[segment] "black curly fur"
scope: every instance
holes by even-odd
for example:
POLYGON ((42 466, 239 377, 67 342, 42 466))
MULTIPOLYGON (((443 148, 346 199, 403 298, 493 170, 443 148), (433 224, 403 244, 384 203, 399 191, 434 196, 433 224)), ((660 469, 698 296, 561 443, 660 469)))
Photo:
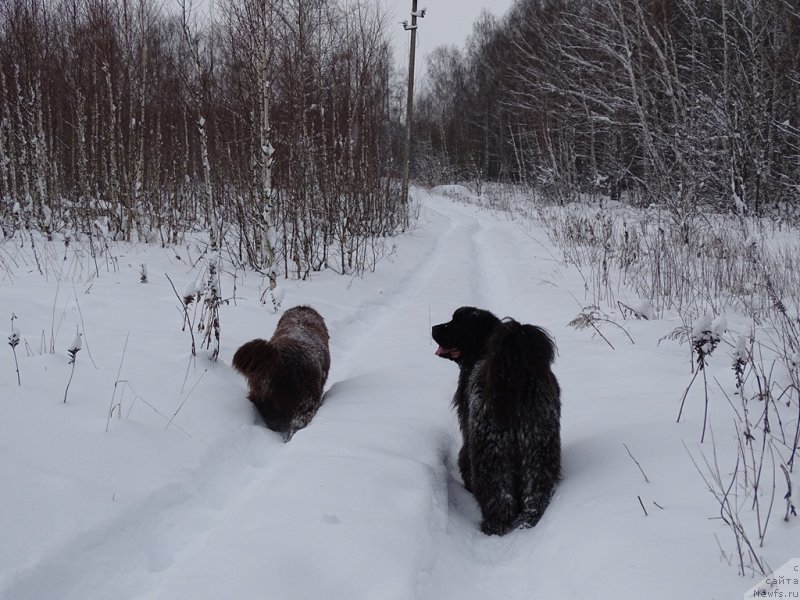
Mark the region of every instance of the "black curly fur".
POLYGON ((310 422, 322 402, 323 390, 330 366, 329 335, 322 316, 312 308, 304 305, 288 309, 281 317, 271 340, 255 339, 242 345, 233 356, 232 366, 247 378, 249 391, 248 397, 270 429, 284 433, 287 439, 310 422))
POLYGON ((453 399, 463 438, 458 463, 464 484, 474 495, 481 509, 483 519, 481 530, 488 534, 503 534, 517 527, 532 527, 538 522, 549 503, 560 474, 560 387, 550 367, 555 357, 555 344, 547 332, 539 327, 521 324, 512 319, 500 320, 490 312, 472 307, 462 307, 455 311, 451 321, 433 327, 432 334, 439 347, 436 353, 457 363, 460 369, 458 386, 453 399))

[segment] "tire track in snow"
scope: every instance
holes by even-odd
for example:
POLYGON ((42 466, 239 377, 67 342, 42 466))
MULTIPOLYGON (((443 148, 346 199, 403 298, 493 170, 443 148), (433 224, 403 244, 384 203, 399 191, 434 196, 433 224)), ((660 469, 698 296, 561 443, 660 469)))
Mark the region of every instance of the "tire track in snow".
MULTIPOLYGON (((156 490, 150 497, 93 529, 81 533, 45 555, 27 568, 0 582, 0 598, 12 600, 36 600, 48 597, 70 600, 148 595, 166 579, 172 567, 205 543, 208 534, 223 523, 227 513, 248 500, 251 490, 267 477, 274 464, 293 460, 286 452, 291 448, 282 444, 273 436, 265 435, 261 426, 246 427, 243 443, 240 432, 208 449, 207 463, 156 490)), ((409 298, 409 291, 429 288, 444 261, 473 254, 477 222, 471 218, 449 219, 449 214, 432 210, 439 217, 431 226, 446 224, 445 231, 437 236, 419 261, 378 297, 360 304, 330 324, 334 367, 328 389, 345 377, 350 358, 385 321, 395 318, 409 298)), ((310 428, 302 434, 312 441, 315 434, 310 428)), ((336 402, 325 408, 335 417, 336 402)), ((296 441, 303 444, 302 435, 296 441)))
POLYGON ((523 280, 531 278, 530 272, 531 264, 530 256, 527 260, 520 259, 520 253, 524 252, 527 240, 521 240, 520 232, 514 223, 493 222, 484 224, 480 231, 479 242, 484 251, 482 255, 482 270, 492 293, 492 304, 498 317, 510 317, 526 322, 527 314, 534 299, 524 296, 521 290, 523 280))
POLYGON ((549 283, 549 279, 560 277, 560 269, 555 258, 540 246, 533 235, 525 230, 519 220, 493 210, 464 205, 451 200, 447 214, 453 213, 476 221, 476 232, 473 239, 474 249, 472 255, 477 257, 475 273, 475 295, 479 300, 477 306, 493 311, 500 318, 507 316, 533 323, 537 322, 537 299, 529 290, 549 283), (536 270, 536 264, 542 260, 553 264, 554 270, 536 270))
POLYGON ((177 557, 188 549, 218 521, 222 513, 252 481, 254 474, 265 469, 283 446, 274 436, 264 436, 260 426, 246 426, 210 449, 200 467, 161 487, 147 498, 93 529, 82 532, 51 551, 35 563, 0 582, 0 598, 11 600, 41 600, 49 597, 64 600, 79 600, 132 597, 142 589, 140 582, 169 568, 177 557))
MULTIPOLYGON (((347 314, 329 324, 332 349, 332 370, 326 387, 330 389, 336 382, 341 380, 348 374, 340 372, 340 365, 349 365, 349 358, 354 352, 384 320, 388 319, 404 303, 408 301, 410 290, 423 287, 429 282, 441 264, 447 248, 465 225, 463 221, 450 222, 444 234, 437 237, 432 245, 415 266, 406 270, 405 274, 388 289, 383 291, 380 296, 361 303, 347 314)), ((440 218, 445 216, 436 211, 440 218)))
MULTIPOLYGON (((450 446, 442 451, 443 464, 436 477, 431 504, 432 513, 429 518, 431 530, 432 557, 421 566, 417 575, 417 598, 434 600, 461 596, 461 591, 454 593, 465 581, 479 581, 482 576, 473 572, 476 567, 483 573, 482 565, 471 560, 468 551, 482 534, 479 530, 480 511, 472 495, 463 488, 456 460, 461 443, 461 435, 456 426, 450 446)), ((457 217, 470 223, 463 249, 452 253, 464 262, 468 276, 464 283, 468 292, 450 308, 450 313, 459 306, 468 305, 495 310, 495 287, 503 282, 497 276, 493 276, 492 262, 497 257, 488 246, 484 220, 470 207, 462 207, 448 198, 439 198, 438 203, 445 204, 447 208, 435 206, 431 198, 428 203, 430 209, 447 218, 457 217)), ((449 394, 455 390, 457 371, 453 369, 448 382, 449 394)))
POLYGON ((472 287, 476 306, 492 311, 499 317, 517 316, 517 299, 515 292, 514 280, 509 277, 510 272, 518 272, 520 277, 525 277, 523 263, 517 256, 524 246, 519 238, 517 226, 502 215, 495 212, 450 201, 448 212, 471 220, 474 224, 470 256, 475 256, 472 287))
POLYGON ((425 207, 446 219, 452 219, 454 215, 462 222, 462 228, 465 234, 460 238, 466 245, 465 249, 457 249, 448 253, 470 265, 467 269, 470 274, 466 283, 468 291, 450 310, 450 314, 457 308, 464 305, 487 306, 490 301, 488 290, 484 284, 485 278, 485 260, 482 255, 479 240, 482 228, 482 223, 472 211, 464 210, 451 200, 443 196, 428 197, 425 207), (434 202, 447 205, 447 210, 437 206, 434 202))
MULTIPOLYGON (((271 463, 272 474, 261 479, 254 497, 226 515, 226 526, 247 520, 255 531, 264 531, 266 539, 248 534, 239 538, 234 529, 219 528, 212 545, 179 568, 175 582, 159 592, 158 598, 180 597, 186 590, 182 581, 191 580, 201 564, 218 564, 220 549, 235 544, 253 549, 246 554, 259 555, 269 540, 266 532, 289 530, 293 539, 284 547, 278 562, 300 555, 307 562, 307 552, 313 552, 314 563, 323 571, 353 544, 351 529, 361 526, 348 518, 352 508, 342 504, 352 487, 382 498, 379 502, 356 510, 385 512, 382 518, 394 524, 397 547, 387 553, 404 557, 385 571, 385 559, 373 555, 363 556, 357 571, 369 573, 368 580, 383 572, 396 581, 397 588, 383 593, 381 597, 413 598, 404 591, 416 588, 420 571, 431 569, 436 555, 430 531, 447 523, 446 473, 442 453, 451 417, 445 394, 418 393, 421 384, 405 375, 409 364, 434 362, 433 352, 419 355, 420 335, 412 324, 424 322, 425 298, 453 283, 441 280, 457 265, 470 260, 478 225, 474 219, 458 217, 449 221, 437 219, 447 225, 417 264, 379 297, 362 303, 330 324, 334 363, 338 364, 328 391, 328 399, 310 427, 299 432, 286 451, 271 463), (306 488, 322 485, 326 497, 309 502, 306 488), (344 528, 321 527, 315 522, 321 509, 325 523, 346 524, 344 528), (305 539, 328 540, 311 549, 303 543, 305 539), (270 491, 279 484, 287 500, 279 499, 270 491), (373 338, 380 340, 378 350, 384 357, 376 362, 373 338), (373 370, 382 359, 395 368, 373 370), (287 514, 279 526, 269 514, 287 514), (366 373, 352 376, 365 362, 370 368, 366 373), (267 511, 253 523, 253 511, 267 511), (442 400, 435 409, 428 408, 430 400, 442 400), (351 473, 343 482, 338 475, 341 471, 351 473), (388 478, 390 489, 379 484, 388 478), (296 503, 284 512, 285 502, 296 503), (431 536, 428 546, 419 542, 431 536)), ((232 574, 245 589, 258 589, 258 575, 239 571, 232 574)), ((458 275, 455 285, 468 295, 475 286, 470 268, 458 275)), ((299 581, 293 597, 314 597, 315 582, 299 581)), ((264 573, 281 572, 281 565, 269 564, 264 573)), ((365 588, 355 585, 361 595, 347 597, 369 597, 365 588)), ((340 567, 345 574, 354 566, 348 561, 340 567)), ((333 588, 342 583, 334 576, 328 584, 333 588)), ((423 331, 426 343, 430 333, 423 331)))
MULTIPOLYGON (((447 457, 446 472, 437 483, 440 487, 436 501, 439 517, 431 522, 435 528, 432 533, 435 557, 428 568, 420 569, 417 598, 421 600, 438 600, 442 598, 479 598, 500 597, 508 599, 530 597, 530 590, 510 589, 508 574, 524 548, 524 537, 514 532, 501 538, 484 536, 479 530, 480 510, 472 495, 463 488, 456 462, 457 452, 461 442, 460 435, 447 457)), ((513 222, 504 222, 493 213, 480 214, 476 208, 451 203, 447 210, 470 220, 474 223, 470 240, 470 255, 474 257, 471 287, 475 305, 492 311, 500 317, 510 316, 523 320, 530 314, 530 299, 518 295, 519 290, 528 286, 518 285, 522 278, 532 278, 526 267, 528 263, 519 256, 530 243, 513 222)), ((451 383, 455 388, 455 375, 451 383)))

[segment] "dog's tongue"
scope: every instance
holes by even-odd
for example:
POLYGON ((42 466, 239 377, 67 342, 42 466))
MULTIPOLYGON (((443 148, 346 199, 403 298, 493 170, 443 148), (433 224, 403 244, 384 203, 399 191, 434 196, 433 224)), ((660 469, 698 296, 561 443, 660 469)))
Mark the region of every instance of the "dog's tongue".
POLYGON ((439 345, 435 353, 436 356, 452 359, 458 358, 461 352, 456 348, 445 348, 439 345))

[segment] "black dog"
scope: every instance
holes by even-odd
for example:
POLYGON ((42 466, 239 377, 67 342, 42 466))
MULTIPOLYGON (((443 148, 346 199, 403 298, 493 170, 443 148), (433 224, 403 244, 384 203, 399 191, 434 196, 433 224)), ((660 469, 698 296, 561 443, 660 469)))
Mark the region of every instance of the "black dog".
POLYGON ((555 347, 553 340, 543 329, 508 319, 502 321, 488 311, 471 307, 462 307, 455 311, 451 321, 432 327, 432 336, 439 346, 435 355, 455 361, 460 367, 458 386, 453 399, 463 438, 463 445, 459 453, 458 464, 466 488, 474 494, 482 513, 482 532, 489 534, 503 534, 518 527, 532 527, 538 522, 549 503, 560 474, 560 387, 550 367, 554 359, 555 347))
POLYGON ((232 361, 233 367, 247 377, 249 392, 248 398, 258 410, 267 426, 274 431, 283 432, 288 440, 295 432, 308 424, 321 404, 324 385, 330 368, 329 337, 323 317, 310 306, 299 306, 287 310, 281 317, 271 340, 256 339, 246 343, 237 350, 232 361))

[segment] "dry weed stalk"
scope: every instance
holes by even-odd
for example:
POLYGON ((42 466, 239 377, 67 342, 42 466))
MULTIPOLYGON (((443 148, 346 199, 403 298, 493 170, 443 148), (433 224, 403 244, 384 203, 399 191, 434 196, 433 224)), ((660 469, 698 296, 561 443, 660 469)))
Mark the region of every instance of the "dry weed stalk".
POLYGON ((178 293, 172 280, 167 273, 165 274, 180 304, 180 310, 183 317, 182 331, 189 331, 191 342, 191 357, 196 356, 196 343, 194 335, 194 323, 196 316, 196 310, 191 318, 189 314, 189 307, 194 304, 197 307, 202 296, 202 292, 195 283, 190 284, 182 296, 178 293))
POLYGON ((682 397, 679 413, 676 422, 680 421, 687 396, 699 373, 703 374, 705 405, 703 426, 700 443, 704 442, 708 419, 709 396, 706 371, 707 361, 721 341, 721 337, 727 328, 727 322, 722 318, 713 319, 708 314, 695 321, 691 335, 693 352, 696 356, 697 369, 694 374, 682 397))
POLYGON ((66 386, 63 403, 67 403, 67 397, 69 388, 74 375, 77 353, 81 350, 82 346, 81 333, 77 332, 73 341, 67 351, 70 357, 69 364, 71 368, 69 379, 66 386))
POLYGON ((220 307, 228 301, 223 299, 220 292, 220 284, 218 258, 214 257, 208 260, 207 275, 203 296, 203 304, 198 325, 198 331, 203 332, 204 336, 202 342, 207 349, 212 348, 211 360, 216 361, 219 355, 221 330, 220 315, 220 307))
POLYGON ((17 378, 18 380, 18 386, 21 386, 21 379, 18 361, 16 353, 16 348, 20 341, 20 335, 14 323, 17 318, 15 314, 12 313, 11 320, 11 332, 8 338, 8 343, 12 350, 14 358, 17 378))
POLYGON ((634 341, 626 329, 614 321, 607 315, 596 305, 592 305, 583 308, 580 314, 567 324, 580 331, 584 329, 591 328, 610 346, 612 350, 615 349, 613 345, 608 339, 600 330, 598 324, 609 324, 613 325, 622 331, 633 345, 634 341))

